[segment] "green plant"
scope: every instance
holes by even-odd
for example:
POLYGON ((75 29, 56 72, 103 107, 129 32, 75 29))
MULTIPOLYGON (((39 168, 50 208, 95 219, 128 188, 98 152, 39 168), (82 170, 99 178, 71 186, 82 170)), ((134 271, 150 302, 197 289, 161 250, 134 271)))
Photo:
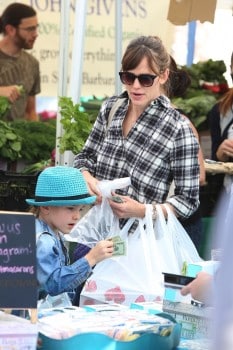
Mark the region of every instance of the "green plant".
POLYGON ((9 101, 6 97, 2 96, 0 96, 0 119, 4 119, 5 116, 10 109, 10 105, 9 101))
POLYGON ((90 132, 93 125, 88 114, 80 110, 80 104, 74 104, 70 97, 60 97, 58 103, 60 109, 60 113, 61 117, 60 122, 62 125, 64 133, 60 138, 60 153, 65 153, 63 152, 67 150, 71 151, 75 154, 79 152, 82 148, 90 132))
POLYGON ((20 120, 16 120, 10 123, 10 124, 17 134, 21 137, 22 141, 22 145, 21 154, 22 158, 29 163, 34 162, 38 162, 49 159, 52 151, 55 147, 56 141, 56 120, 50 120, 43 122, 20 120))
POLYGON ((8 161, 14 161, 21 157, 22 142, 22 138, 18 135, 15 129, 9 125, 10 124, 1 120, 0 121, 0 157, 7 160, 8 161))
MULTIPOLYGON (((8 99, 8 98, 4 96, 0 96, 0 119, 5 120, 6 116, 8 112, 11 108, 11 103, 8 99)), ((22 85, 16 85, 16 89, 17 88, 20 95, 25 93, 24 88, 22 85)))
POLYGON ((84 111, 88 113, 89 117, 91 122, 94 123, 99 112, 101 106, 103 102, 106 98, 98 98, 94 96, 92 96, 87 99, 81 101, 81 106, 84 110, 84 111))
POLYGON ((188 67, 186 66, 183 67, 189 74, 191 78, 192 83, 191 84, 191 90, 194 89, 200 89, 200 81, 211 82, 223 83, 227 83, 227 82, 223 74, 226 72, 226 66, 224 62, 225 61, 220 60, 214 61, 210 58, 209 60, 201 62, 199 62, 188 67))
POLYGON ((177 98, 172 101, 176 107, 177 107, 183 111, 189 118, 193 124, 196 128, 196 129, 200 131, 201 129, 206 128, 206 125, 204 125, 206 121, 206 117, 208 112, 216 102, 216 98, 214 94, 210 95, 204 93, 201 95, 194 96, 190 98, 177 98))
POLYGON ((191 79, 191 85, 182 97, 172 99, 172 103, 183 111, 189 118, 198 131, 208 130, 207 114, 220 97, 228 88, 226 80, 223 74, 226 72, 226 67, 224 61, 221 60, 217 61, 209 60, 193 64, 189 67, 185 66, 181 67, 187 71, 191 79))

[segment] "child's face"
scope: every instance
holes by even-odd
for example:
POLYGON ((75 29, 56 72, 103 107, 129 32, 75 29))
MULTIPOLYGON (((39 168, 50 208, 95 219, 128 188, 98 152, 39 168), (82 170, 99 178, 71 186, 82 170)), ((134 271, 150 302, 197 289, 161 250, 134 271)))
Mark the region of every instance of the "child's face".
POLYGON ((41 216, 44 221, 56 232, 61 232, 64 234, 68 234, 73 228, 79 219, 80 217, 80 212, 83 208, 85 206, 68 206, 56 207, 51 206, 47 207, 41 207, 41 216))

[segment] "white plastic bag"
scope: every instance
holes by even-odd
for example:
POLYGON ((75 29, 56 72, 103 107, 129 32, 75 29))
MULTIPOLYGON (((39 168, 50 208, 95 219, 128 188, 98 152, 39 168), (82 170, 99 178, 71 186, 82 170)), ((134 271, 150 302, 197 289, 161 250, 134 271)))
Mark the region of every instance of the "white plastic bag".
POLYGON ((153 230, 148 231, 145 227, 146 219, 137 219, 139 222, 137 229, 132 235, 127 232, 136 218, 130 218, 127 222, 123 229, 118 234, 127 242, 127 255, 110 258, 98 263, 91 276, 86 282, 80 297, 81 305, 89 304, 90 299, 96 300, 100 303, 118 303, 128 305, 133 302, 161 300, 164 292, 162 271, 156 257, 156 251, 155 238, 153 230))
POLYGON ((152 205, 146 205, 146 215, 144 219, 137 219, 139 223, 136 230, 132 235, 127 232, 136 218, 131 218, 119 233, 122 239, 126 240, 127 244, 127 256, 123 256, 111 258, 98 263, 89 279, 86 282, 81 295, 81 304, 90 303, 90 299, 103 303, 118 303, 128 305, 133 302, 144 301, 157 301, 162 299, 164 294, 164 287, 163 272, 167 272, 177 274, 181 274, 182 267, 184 262, 191 263, 202 260, 199 256, 197 251, 190 238, 178 220, 168 207, 166 207, 168 214, 167 220, 165 220, 161 207, 157 206, 158 217, 153 226, 152 215, 152 205))
POLYGON ((155 220, 154 228, 157 244, 162 255, 163 256, 168 256, 166 261, 163 260, 163 272, 168 272, 172 273, 181 274, 184 264, 194 263, 196 262, 203 261, 191 239, 180 222, 171 210, 168 205, 164 204, 168 215, 166 220, 164 216, 160 204, 156 206, 158 216, 156 222, 155 220))
POLYGON ((114 215, 106 197, 101 204, 93 206, 78 222, 72 230, 69 235, 66 235, 66 239, 68 238, 69 241, 74 241, 88 246, 92 248, 98 241, 106 239, 118 234, 119 228, 119 222, 118 218, 114 215))
POLYGON ((99 241, 113 236, 118 234, 119 230, 119 220, 114 214, 110 206, 107 198, 111 196, 111 192, 117 189, 125 188, 130 185, 130 177, 121 178, 112 180, 104 180, 99 182, 99 188, 103 196, 102 203, 98 205, 94 205, 78 222, 72 230, 69 235, 65 235, 67 240, 77 242, 92 247, 99 241))

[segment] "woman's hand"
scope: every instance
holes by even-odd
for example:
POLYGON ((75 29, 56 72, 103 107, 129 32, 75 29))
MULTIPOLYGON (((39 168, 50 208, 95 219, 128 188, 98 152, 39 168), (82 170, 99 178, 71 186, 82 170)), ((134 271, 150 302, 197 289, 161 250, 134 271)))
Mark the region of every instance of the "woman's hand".
POLYGON ((84 170, 82 173, 84 178, 85 178, 88 188, 90 194, 93 195, 97 196, 96 204, 100 204, 102 201, 102 195, 98 187, 99 181, 89 173, 89 171, 84 170))
POLYGON ((233 158, 233 139, 225 139, 220 145, 216 153, 216 155, 219 161, 221 161, 225 162, 229 160, 229 158, 233 158))
POLYGON ((118 196, 120 195, 114 193, 113 195, 115 195, 121 198, 122 198, 123 203, 118 203, 114 201, 109 198, 109 203, 114 214, 119 218, 127 218, 134 217, 143 218, 145 215, 145 211, 146 209, 145 204, 140 203, 137 201, 127 196, 118 196))

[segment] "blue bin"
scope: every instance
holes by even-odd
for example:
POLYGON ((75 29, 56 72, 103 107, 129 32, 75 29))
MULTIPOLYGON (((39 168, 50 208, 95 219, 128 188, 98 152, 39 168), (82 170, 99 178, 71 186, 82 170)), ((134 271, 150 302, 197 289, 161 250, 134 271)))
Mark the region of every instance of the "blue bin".
MULTIPOLYGON (((42 334, 38 334, 41 341, 41 345, 37 350, 151 350, 155 349, 162 350, 168 350, 175 349, 179 345, 181 333, 181 324, 176 323, 171 334, 167 336, 162 336, 158 334, 150 333, 144 334, 138 338, 134 340, 130 341, 122 341, 116 340, 110 337, 103 334, 97 333, 87 333, 79 334, 69 338, 59 340, 50 338, 42 334)), ((175 320, 171 317, 166 317, 173 320, 175 320)))

